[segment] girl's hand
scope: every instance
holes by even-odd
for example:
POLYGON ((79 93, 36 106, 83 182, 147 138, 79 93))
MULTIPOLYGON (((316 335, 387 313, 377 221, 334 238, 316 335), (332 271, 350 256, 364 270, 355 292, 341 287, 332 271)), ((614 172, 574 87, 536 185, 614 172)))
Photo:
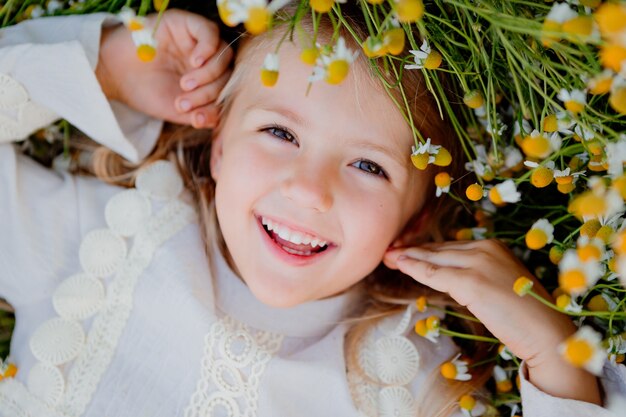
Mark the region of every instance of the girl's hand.
MULTIPOLYGON (((155 60, 146 63, 138 59, 130 31, 121 25, 104 29, 102 36, 100 54, 96 74, 105 93, 109 99, 115 99, 151 116, 175 123, 192 125, 197 128, 215 127, 218 114, 215 101, 230 75, 229 65, 233 55, 232 50, 220 39, 217 25, 201 16, 184 11, 172 9, 165 11, 155 35, 158 45, 155 60)), ((146 28, 153 28, 156 22, 156 14, 146 17, 146 28)))
POLYGON ((531 381, 545 391, 554 395, 585 400, 598 403, 599 399, 595 378, 586 372, 567 365, 560 357, 556 348, 562 341, 575 332, 576 328, 567 316, 549 308, 532 297, 519 297, 513 290, 513 284, 518 277, 525 276, 535 282, 533 290, 545 298, 551 300, 550 296, 546 291, 504 244, 496 240, 462 241, 426 244, 420 247, 398 248, 389 249, 383 260, 389 268, 398 269, 421 283, 439 291, 447 293, 460 304, 467 307, 485 326, 488 330, 511 350, 513 354, 526 361, 531 381))

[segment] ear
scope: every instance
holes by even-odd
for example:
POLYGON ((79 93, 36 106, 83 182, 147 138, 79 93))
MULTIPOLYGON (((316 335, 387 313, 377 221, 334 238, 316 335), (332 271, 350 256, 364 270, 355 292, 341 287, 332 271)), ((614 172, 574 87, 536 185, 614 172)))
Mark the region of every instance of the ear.
POLYGON ((390 244, 389 248, 404 247, 416 241, 416 238, 422 234, 431 216, 429 208, 424 208, 408 222, 404 229, 396 239, 390 244))
POLYGON ((211 147, 210 166, 210 170, 213 180, 217 182, 219 175, 223 153, 223 137, 220 133, 212 139, 211 147))

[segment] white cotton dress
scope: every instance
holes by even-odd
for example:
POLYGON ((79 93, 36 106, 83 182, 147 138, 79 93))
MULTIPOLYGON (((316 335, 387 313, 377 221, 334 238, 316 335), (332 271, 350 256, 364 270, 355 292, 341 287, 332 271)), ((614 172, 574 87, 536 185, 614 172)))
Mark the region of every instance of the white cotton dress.
MULTIPOLYGON (((356 288, 339 296, 286 309, 272 308, 258 301, 217 252, 215 274, 210 271, 194 209, 171 163, 158 162, 141 173, 136 190, 125 190, 88 178, 77 178, 66 173, 47 170, 20 154, 12 142, 59 118, 65 118, 88 135, 134 162, 149 153, 163 124, 105 98, 94 75, 102 25, 116 23, 113 15, 93 15, 37 19, 0 31, 0 294, 15 307, 17 320, 11 347, 11 359, 19 368, 17 376, 0 381, 0 417, 147 417, 244 416, 248 417, 415 416, 415 397, 432 371, 455 354, 456 346, 444 336, 436 344, 413 334, 413 322, 426 315, 409 306, 404 313, 384 320, 367 338, 358 355, 365 370, 378 384, 368 383, 349 370, 344 359, 344 338, 349 325, 341 322, 362 304, 362 293, 356 288)), ((585 416, 607 417, 612 414, 597 405, 549 396, 521 377, 522 400, 526 417, 585 416)), ((626 373, 622 365, 606 364, 602 380, 605 392, 626 394, 626 373)))

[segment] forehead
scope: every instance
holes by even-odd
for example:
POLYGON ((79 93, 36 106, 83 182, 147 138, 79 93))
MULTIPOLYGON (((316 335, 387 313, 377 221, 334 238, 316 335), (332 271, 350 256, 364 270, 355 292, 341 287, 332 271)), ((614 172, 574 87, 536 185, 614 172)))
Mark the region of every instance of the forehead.
POLYGON ((286 41, 279 50, 280 67, 278 82, 274 87, 264 87, 261 83, 259 74, 266 54, 275 50, 275 42, 271 41, 248 46, 242 52, 243 56, 239 58, 236 71, 241 71, 241 79, 234 98, 234 104, 247 110, 251 108, 280 109, 286 110, 305 124, 314 122, 323 124, 346 137, 361 139, 371 139, 381 145, 393 147, 404 152, 409 162, 408 157, 413 140, 411 132, 400 111, 390 98, 378 80, 373 79, 366 63, 358 59, 351 67, 348 77, 340 85, 330 85, 323 81, 318 81, 310 85, 308 80, 313 68, 303 63, 299 58, 300 48, 286 41))

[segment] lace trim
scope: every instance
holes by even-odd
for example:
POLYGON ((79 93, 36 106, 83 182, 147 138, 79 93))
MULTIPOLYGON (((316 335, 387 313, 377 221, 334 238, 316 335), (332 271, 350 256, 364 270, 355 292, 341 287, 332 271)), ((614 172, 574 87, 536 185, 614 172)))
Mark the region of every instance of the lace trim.
MULTIPOLYGON (((0 385, 0 414, 9 416, 38 417, 77 417, 81 415, 90 401, 103 374, 110 363, 133 306, 133 294, 138 278, 151 261, 153 255, 157 248, 185 226, 195 220, 195 209, 176 199, 177 195, 171 195, 172 200, 155 215, 147 219, 136 233, 131 251, 127 257, 125 248, 121 259, 117 245, 111 246, 111 238, 120 240, 125 247, 125 240, 107 228, 90 232, 85 238, 81 247, 81 263, 85 270, 96 270, 104 274, 117 273, 106 291, 106 298, 92 297, 95 304, 84 298, 85 292, 90 293, 85 279, 101 283, 97 277, 88 273, 75 275, 63 281, 53 296, 55 311, 65 318, 53 318, 45 322, 36 330, 31 338, 31 349, 38 360, 28 377, 28 388, 14 379, 5 379, 0 385), (96 313, 89 333, 84 337, 80 320, 85 319, 96 313), (60 367, 74 359, 65 381, 60 367), (74 311, 70 306, 72 299, 78 300, 74 311), (67 317, 68 308, 74 317, 67 317), (108 267, 101 268, 103 259, 108 267)), ((107 206, 123 202, 114 196, 107 206)))
POLYGON ((269 361, 282 344, 283 335, 262 331, 254 331, 248 326, 226 315, 213 324, 205 337, 203 357, 201 363, 201 374, 195 391, 184 413, 184 417, 208 417, 214 415, 213 411, 218 408, 227 414, 219 414, 225 417, 253 417, 257 415, 259 381, 269 361))
POLYGON ((415 379, 419 370, 419 353, 412 342, 405 336, 410 327, 411 319, 414 312, 411 304, 402 315, 395 315, 383 320, 374 328, 369 330, 360 345, 357 354, 359 364, 365 376, 352 369, 347 369, 347 376, 350 392, 354 402, 361 415, 369 417, 416 415, 416 406, 413 396, 407 387, 409 383, 415 379), (382 334, 381 338, 376 336, 382 334))

